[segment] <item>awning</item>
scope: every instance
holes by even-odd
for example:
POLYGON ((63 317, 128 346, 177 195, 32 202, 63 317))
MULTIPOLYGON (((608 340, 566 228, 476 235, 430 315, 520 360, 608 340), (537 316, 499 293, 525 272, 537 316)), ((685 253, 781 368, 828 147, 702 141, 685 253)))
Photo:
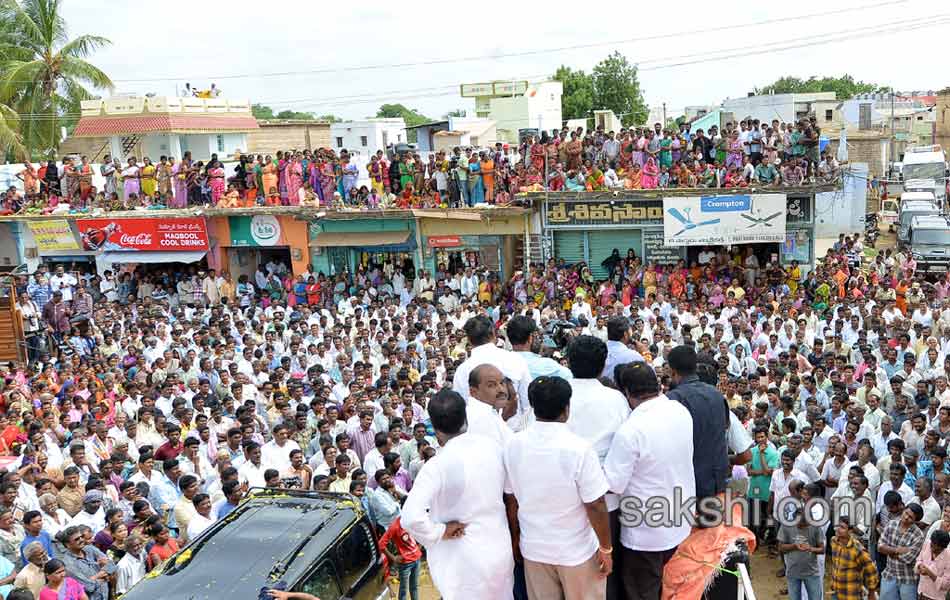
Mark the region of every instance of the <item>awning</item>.
POLYGON ((206 251, 170 251, 166 252, 158 251, 153 251, 113 252, 107 251, 97 258, 97 262, 106 263, 129 263, 148 264, 171 263, 181 263, 188 264, 200 261, 206 255, 206 251))
POLYGON ((324 247, 399 246, 407 243, 411 232, 407 230, 404 231, 366 232, 356 233, 330 232, 318 234, 310 243, 315 246, 324 247))

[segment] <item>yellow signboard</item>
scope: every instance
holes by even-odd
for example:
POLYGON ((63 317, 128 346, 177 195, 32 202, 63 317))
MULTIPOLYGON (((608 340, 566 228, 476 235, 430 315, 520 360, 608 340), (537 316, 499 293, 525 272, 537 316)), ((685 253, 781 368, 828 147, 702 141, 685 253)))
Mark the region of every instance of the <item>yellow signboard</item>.
POLYGON ((80 249, 76 238, 68 222, 64 219, 47 219, 49 220, 31 221, 27 222, 32 233, 38 249, 42 251, 75 250, 80 249))

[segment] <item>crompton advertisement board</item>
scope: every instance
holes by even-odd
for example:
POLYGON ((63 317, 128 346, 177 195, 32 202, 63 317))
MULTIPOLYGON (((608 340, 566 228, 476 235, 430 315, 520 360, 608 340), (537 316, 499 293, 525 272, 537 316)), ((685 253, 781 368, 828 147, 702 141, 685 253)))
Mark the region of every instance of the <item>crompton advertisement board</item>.
POLYGON ((731 245, 747 243, 780 243, 785 241, 786 225, 786 194, 753 194, 747 195, 703 196, 691 197, 665 197, 663 204, 664 243, 669 246, 731 245))
POLYGON ((207 251, 210 247, 204 218, 135 218, 133 219, 88 219, 76 220, 84 251, 207 251))

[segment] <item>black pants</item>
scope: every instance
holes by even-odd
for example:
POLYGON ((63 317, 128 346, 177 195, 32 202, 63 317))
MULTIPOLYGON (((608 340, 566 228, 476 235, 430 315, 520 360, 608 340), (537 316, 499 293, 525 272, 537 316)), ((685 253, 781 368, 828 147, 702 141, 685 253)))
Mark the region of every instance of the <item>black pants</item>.
POLYGON ((619 508, 609 513, 609 521, 611 533, 611 545, 613 549, 612 556, 612 571, 607 580, 606 600, 629 600, 629 596, 625 596, 622 578, 622 570, 623 550, 620 540, 621 525, 620 520, 620 512, 619 508))
POLYGON ((621 576, 626 600, 657 600, 661 597, 663 570, 665 565, 675 553, 676 547, 668 550, 655 552, 631 550, 623 547, 623 569, 621 576))

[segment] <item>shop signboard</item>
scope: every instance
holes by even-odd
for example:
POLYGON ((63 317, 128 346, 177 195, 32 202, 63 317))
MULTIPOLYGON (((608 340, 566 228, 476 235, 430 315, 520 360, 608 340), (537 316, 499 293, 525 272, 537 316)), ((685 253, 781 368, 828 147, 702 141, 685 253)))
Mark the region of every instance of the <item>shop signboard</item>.
POLYGON ((664 244, 664 230, 656 229, 643 230, 642 236, 644 261, 645 264, 654 263, 660 265, 674 265, 686 258, 686 248, 682 246, 668 246, 664 244))
POLYGON ((459 247, 463 245, 462 240, 460 236, 428 236, 427 241, 429 247, 434 248, 448 248, 459 247))
POLYGON ((781 243, 785 241, 787 207, 785 194, 753 194, 748 195, 697 196, 691 197, 668 197, 663 200, 664 243, 669 246, 731 245, 751 243, 781 243))
POLYGON ((786 233, 784 242, 781 247, 781 253, 783 262, 787 264, 796 259, 801 264, 810 264, 810 252, 808 232, 803 230, 791 230, 786 233))
POLYGON ((33 235, 38 251, 60 251, 79 250, 79 245, 68 221, 64 219, 45 219, 36 221, 29 221, 28 225, 33 235))
POLYGON ((209 244, 205 218, 138 218, 134 219, 84 219, 76 221, 84 251, 208 251, 209 244))
POLYGON ((645 199, 641 200, 622 200, 602 202, 558 201, 548 202, 545 207, 545 219, 547 226, 554 228, 578 226, 624 226, 644 224, 658 224, 663 222, 663 200, 645 199))
POLYGON ((272 215, 256 215, 252 217, 242 216, 235 216, 229 217, 230 245, 234 247, 268 247, 288 244, 281 241, 283 232, 279 218, 272 215))

